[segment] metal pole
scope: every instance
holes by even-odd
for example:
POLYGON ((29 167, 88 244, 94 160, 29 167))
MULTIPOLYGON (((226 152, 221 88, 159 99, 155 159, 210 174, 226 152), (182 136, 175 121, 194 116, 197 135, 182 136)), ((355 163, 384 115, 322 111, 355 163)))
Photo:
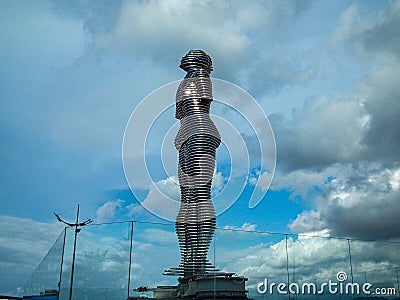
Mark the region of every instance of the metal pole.
MULTIPOLYGON (((75 227, 74 243, 73 252, 72 264, 71 271, 70 290, 69 293, 69 300, 72 300, 73 280, 74 275, 75 259, 76 250, 77 236, 80 230, 79 226, 84 226, 89 224, 93 221, 91 219, 87 219, 86 221, 79 223, 79 209, 80 207, 78 203, 77 208, 76 222, 73 224, 62 220, 58 214, 54 212, 54 214, 59 222, 61 222, 69 226, 70 227, 75 227)), ((65 233, 64 235, 64 243, 63 248, 65 244, 65 233)), ((60 273, 60 277, 61 279, 61 275, 60 273)), ((64 252, 64 247, 63 250, 64 252)), ((61 268, 62 270, 62 265, 61 268)))
POLYGON ((400 289, 399 278, 398 271, 398 267, 395 267, 396 272, 397 284, 397 289, 400 297, 400 289))
POLYGON ((213 257, 213 261, 214 273, 213 288, 214 290, 213 295, 213 299, 215 300, 216 298, 216 269, 215 271, 216 267, 216 237, 214 234, 213 257))
MULTIPOLYGON (((347 239, 348 245, 349 259, 350 267, 351 277, 351 281, 352 285, 354 283, 353 272, 352 261, 351 250, 350 243, 350 239, 347 239)), ((353 299, 355 299, 355 296, 353 292, 353 299)))
POLYGON ((350 266, 351 276, 351 280, 352 284, 354 283, 353 274, 352 260, 351 251, 350 243, 350 239, 347 239, 348 244, 349 260, 350 266))
MULTIPOLYGON (((285 242, 286 258, 286 264, 287 278, 287 282, 288 286, 290 285, 290 281, 289 264, 288 247, 288 234, 285 234, 285 242)), ((288 293, 288 298, 289 300, 291 299, 290 297, 290 293, 288 293)))
POLYGON ((130 283, 131 275, 132 257, 133 239, 133 235, 134 223, 135 222, 131 221, 131 226, 130 243, 130 250, 129 263, 128 280, 128 300, 129 300, 130 296, 130 283))
POLYGON ((62 272, 64 257, 65 246, 66 238, 66 233, 67 227, 65 227, 64 230, 63 244, 62 248, 61 263, 60 268, 60 272, 58 286, 57 300, 61 299, 60 298, 61 285, 62 277, 62 272))
POLYGON ((71 272, 70 287, 69 296, 69 300, 72 300, 73 286, 74 273, 75 263, 76 245, 77 241, 77 237, 79 222, 79 203, 77 207, 77 212, 75 226, 74 245, 73 250, 73 254, 71 272))
MULTIPOLYGON (((293 249, 293 269, 292 282, 296 282, 296 260, 295 255, 296 257, 296 251, 294 246, 293 249)), ((295 299, 297 300, 298 298, 298 293, 295 294, 295 299)))

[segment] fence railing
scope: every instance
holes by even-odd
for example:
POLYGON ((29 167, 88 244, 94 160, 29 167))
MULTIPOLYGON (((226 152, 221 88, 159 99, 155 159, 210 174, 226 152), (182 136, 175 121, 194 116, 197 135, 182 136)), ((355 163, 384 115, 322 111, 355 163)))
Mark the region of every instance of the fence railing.
MULTIPOLYGON (((336 238, 241 230, 241 229, 225 228, 217 228, 209 252, 209 261, 222 271, 233 272, 248 278, 247 287, 250 298, 287 299, 356 299, 361 296, 370 297, 377 296, 377 290, 386 292, 381 299, 394 299, 399 297, 400 242, 380 241, 366 241, 336 238), (339 291, 335 294, 329 291, 329 281, 340 289, 340 282, 345 289, 347 283, 357 284, 361 287, 366 283, 371 283, 370 294, 350 295, 339 291), (303 285, 308 289, 314 285, 316 289, 315 293, 311 290, 307 293, 300 293, 303 285), (277 288, 279 283, 285 284, 287 293, 280 293, 277 288)), ((130 221, 121 223, 93 224, 83 227, 78 235, 73 287, 73 299, 126 299, 130 296, 139 296, 132 290, 140 286, 155 287, 161 285, 177 285, 177 277, 162 275, 165 269, 179 266, 180 254, 174 224, 148 223, 130 221)), ((24 287, 24 295, 53 295, 59 299, 68 299, 71 274, 74 228, 66 228, 60 235, 24 287)))

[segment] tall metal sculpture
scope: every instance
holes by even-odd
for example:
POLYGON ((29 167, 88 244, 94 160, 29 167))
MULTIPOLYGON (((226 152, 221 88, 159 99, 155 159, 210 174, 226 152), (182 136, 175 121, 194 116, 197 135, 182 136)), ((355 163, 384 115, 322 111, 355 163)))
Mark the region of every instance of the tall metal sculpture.
POLYGON ((175 146, 179 153, 178 174, 181 196, 181 205, 176 221, 176 231, 179 242, 181 254, 181 261, 179 268, 171 269, 166 274, 177 275, 182 275, 186 277, 205 273, 213 268, 206 258, 215 229, 216 223, 215 211, 211 198, 211 187, 215 164, 216 150, 221 143, 220 135, 209 114, 210 105, 213 100, 211 79, 212 63, 211 58, 201 50, 192 50, 181 59, 180 67, 188 73, 179 85, 176 95, 176 118, 180 120, 180 128, 175 139, 175 146))
POLYGON ((212 60, 203 50, 191 50, 182 58, 180 66, 187 74, 180 84, 176 93, 176 118, 180 120, 180 127, 175 140, 175 146, 179 153, 178 170, 178 175, 181 194, 181 203, 175 225, 181 253, 181 261, 179 267, 166 270, 163 274, 179 276, 177 286, 159 286, 148 290, 153 292, 153 299, 164 300, 178 299, 187 300, 248 300, 245 282, 249 279, 232 273, 218 271, 207 259, 208 252, 216 227, 216 214, 211 198, 211 185, 215 167, 216 151, 221 142, 220 134, 210 117, 210 105, 213 100, 212 87, 210 76, 212 69, 212 60))

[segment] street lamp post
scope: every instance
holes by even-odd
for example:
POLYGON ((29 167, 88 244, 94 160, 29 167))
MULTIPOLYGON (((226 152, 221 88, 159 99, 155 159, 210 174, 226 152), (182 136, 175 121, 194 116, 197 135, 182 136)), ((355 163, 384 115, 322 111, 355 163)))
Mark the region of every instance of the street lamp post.
MULTIPOLYGON (((71 271, 70 287, 69 292, 69 300, 72 300, 73 286, 74 273, 75 263, 76 247, 77 239, 77 235, 80 231, 82 229, 78 228, 89 224, 93 221, 91 219, 87 219, 86 221, 79 223, 79 213, 80 207, 78 203, 77 207, 77 210, 76 219, 75 223, 70 223, 63 220, 62 220, 58 214, 54 212, 55 217, 56 216, 57 220, 69 226, 70 227, 75 227, 74 242, 73 253, 71 271)), ((61 279, 60 281, 59 285, 60 283, 61 285, 61 279)))

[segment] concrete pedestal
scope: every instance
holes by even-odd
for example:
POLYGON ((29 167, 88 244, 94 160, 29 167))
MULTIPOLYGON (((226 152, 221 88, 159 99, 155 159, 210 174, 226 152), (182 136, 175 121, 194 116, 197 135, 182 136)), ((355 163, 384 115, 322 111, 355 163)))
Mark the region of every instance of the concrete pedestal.
POLYGON ((248 292, 245 288, 245 284, 247 278, 237 276, 231 273, 220 273, 216 274, 212 274, 198 275, 191 277, 178 278, 179 284, 176 286, 160 286, 148 290, 153 292, 153 299, 166 300, 188 299, 197 300, 212 300, 216 299, 221 300, 248 300, 247 293, 248 292))

